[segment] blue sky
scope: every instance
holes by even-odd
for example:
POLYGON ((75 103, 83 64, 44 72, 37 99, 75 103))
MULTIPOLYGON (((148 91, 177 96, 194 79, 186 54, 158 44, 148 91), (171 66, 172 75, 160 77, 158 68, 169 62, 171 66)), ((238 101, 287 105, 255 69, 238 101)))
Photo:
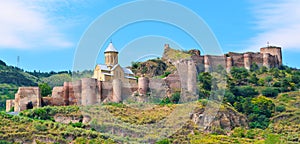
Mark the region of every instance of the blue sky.
MULTIPOLYGON (((34 71, 32 70, 51 71, 72 70, 74 55, 78 44, 81 38, 90 25, 97 19, 109 11, 120 5, 129 2, 124 0, 115 1, 103 0, 52 0, 48 1, 40 0, 26 0, 20 1, 16 0, 0 1, 0 59, 5 61, 8 65, 16 65, 17 61, 17 56, 20 56, 20 67, 25 70, 34 71)), ((299 36, 300 30, 300 1, 296 0, 259 0, 255 1, 247 0, 228 0, 224 1, 216 0, 176 0, 172 1, 189 9, 202 18, 210 28, 217 38, 224 53, 231 51, 241 52, 246 51, 258 51, 260 47, 266 46, 267 40, 272 45, 283 46, 283 63, 293 67, 300 67, 298 55, 300 55, 300 40, 299 36)), ((154 57, 160 56, 163 49, 163 43, 170 43, 172 47, 184 49, 196 48, 202 50, 192 37, 174 25, 159 22, 149 21, 144 21, 131 24, 121 28, 109 37, 103 47, 97 46, 100 49, 98 58, 95 63, 103 63, 103 50, 111 39, 115 46, 120 52, 120 63, 125 66, 138 59, 149 56, 154 57), (146 55, 140 51, 147 51, 146 55)), ((121 17, 111 17, 111 23, 123 18, 121 17)), ((89 51, 89 45, 85 51, 89 51)))

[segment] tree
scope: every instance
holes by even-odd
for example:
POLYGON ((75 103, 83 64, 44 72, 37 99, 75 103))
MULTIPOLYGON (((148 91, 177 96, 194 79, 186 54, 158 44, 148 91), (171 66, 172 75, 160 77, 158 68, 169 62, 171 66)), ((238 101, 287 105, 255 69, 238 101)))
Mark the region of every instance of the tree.
POLYGON ((278 90, 273 88, 268 87, 262 90, 262 95, 263 95, 267 97, 277 97, 278 93, 279 93, 278 90))
POLYGON ((249 82, 255 85, 258 85, 258 80, 259 80, 254 72, 253 74, 251 74, 249 78, 249 82))
POLYGON ((212 76, 209 74, 211 73, 205 72, 201 73, 198 75, 198 80, 201 84, 201 86, 204 90, 211 91, 212 81, 212 76))
POLYGON ((258 65, 256 63, 252 63, 251 68, 250 66, 250 71, 253 72, 260 70, 259 69, 258 65))
POLYGON ((237 84, 246 83, 247 83, 247 78, 249 75, 249 73, 247 69, 243 68, 241 68, 233 67, 230 72, 231 75, 237 83, 237 84))
POLYGON ((265 79, 266 84, 267 82, 267 86, 270 86, 271 81, 273 80, 272 76, 266 76, 265 79))
POLYGON ((258 111, 253 111, 256 113, 260 115, 266 115, 267 118, 270 118, 275 109, 275 104, 270 99, 263 96, 258 96, 260 97, 253 98, 252 101, 253 105, 257 106, 258 107, 258 111))
POLYGON ((231 92, 228 90, 226 90, 224 96, 224 101, 227 102, 228 102, 233 105, 236 100, 235 95, 231 92))
POLYGON ((231 90, 234 95, 236 96, 249 97, 253 97, 259 94, 253 87, 249 86, 237 86, 235 87, 231 90))
POLYGON ((43 96, 47 96, 51 94, 52 92, 52 90, 50 86, 46 83, 42 83, 37 86, 39 87, 41 91, 41 95, 43 96))
POLYGON ((268 70, 268 68, 264 66, 263 65, 260 69, 260 73, 266 73, 268 70))

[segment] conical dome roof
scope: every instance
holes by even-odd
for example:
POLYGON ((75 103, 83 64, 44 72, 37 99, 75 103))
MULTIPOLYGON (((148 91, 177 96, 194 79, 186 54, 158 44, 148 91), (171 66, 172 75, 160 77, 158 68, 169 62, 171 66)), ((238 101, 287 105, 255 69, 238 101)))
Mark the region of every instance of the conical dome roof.
POLYGON ((111 41, 110 43, 104 52, 118 52, 114 47, 111 41))

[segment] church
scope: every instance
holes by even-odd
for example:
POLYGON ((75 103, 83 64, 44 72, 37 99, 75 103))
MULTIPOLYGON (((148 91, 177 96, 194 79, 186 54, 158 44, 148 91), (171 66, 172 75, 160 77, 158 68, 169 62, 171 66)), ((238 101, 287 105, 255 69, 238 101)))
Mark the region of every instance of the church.
POLYGON ((105 60, 105 64, 97 64, 94 70, 93 78, 97 79, 99 81, 110 81, 114 79, 119 79, 123 82, 129 82, 131 83, 136 82, 136 77, 135 79, 134 74, 129 68, 121 67, 118 63, 118 52, 113 45, 111 41, 108 46, 105 50, 104 52, 105 60))

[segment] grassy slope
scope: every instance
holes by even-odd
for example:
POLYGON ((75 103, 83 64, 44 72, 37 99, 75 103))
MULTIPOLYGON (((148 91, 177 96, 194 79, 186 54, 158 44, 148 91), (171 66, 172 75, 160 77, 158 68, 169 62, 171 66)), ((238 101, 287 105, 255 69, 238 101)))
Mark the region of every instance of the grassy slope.
POLYGON ((47 120, 40 120, 19 116, 14 116, 8 115, 2 112, 0 114, 0 139, 9 142, 26 143, 39 142, 54 143, 52 142, 63 143, 68 143, 72 142, 79 143, 83 143, 87 142, 94 143, 112 143, 114 142, 110 139, 105 138, 102 134, 95 131, 74 127, 70 125, 66 125, 51 121, 47 120))
MULTIPOLYGON (((238 128, 230 132, 230 136, 226 135, 210 134, 200 132, 197 127, 192 122, 188 122, 183 128, 168 138, 172 142, 185 143, 183 142, 196 143, 272 143, 276 142, 287 143, 297 143, 299 140, 300 132, 299 110, 300 96, 300 92, 290 92, 281 94, 276 99, 272 99, 276 105, 285 105, 287 111, 281 112, 277 112, 272 119, 273 121, 266 130, 254 129, 247 130, 238 128)), ((0 132, 0 139, 4 139, 11 142, 29 142, 38 139, 49 142, 59 142, 61 143, 86 141, 85 137, 93 141, 104 142, 104 141, 113 142, 110 140, 105 140, 106 138, 98 132, 87 129, 79 128, 75 128, 70 125, 66 125, 46 120, 39 120, 32 114, 38 114, 37 109, 22 112, 23 117, 17 116, 12 117, 5 114, 1 113, 0 118, 0 123, 1 127, 0 132)), ((170 105, 160 106, 158 105, 150 109, 144 110, 143 111, 120 104, 110 104, 102 107, 107 110, 118 119, 127 123, 139 125, 147 124, 159 121, 171 112, 178 105, 170 105)), ((52 117, 56 114, 61 114, 66 115, 82 114, 78 107, 74 106, 70 106, 66 107, 49 107, 39 108, 47 112, 46 115, 52 117)), ((125 141, 129 138, 123 137, 118 137, 116 141, 125 141)), ((82 111, 90 111, 96 107, 90 107, 82 111)), ((203 107, 200 102, 197 107, 203 107)), ((105 135, 108 137, 114 137, 111 135, 105 135)), ((41 116, 46 114, 41 112, 41 116)))

